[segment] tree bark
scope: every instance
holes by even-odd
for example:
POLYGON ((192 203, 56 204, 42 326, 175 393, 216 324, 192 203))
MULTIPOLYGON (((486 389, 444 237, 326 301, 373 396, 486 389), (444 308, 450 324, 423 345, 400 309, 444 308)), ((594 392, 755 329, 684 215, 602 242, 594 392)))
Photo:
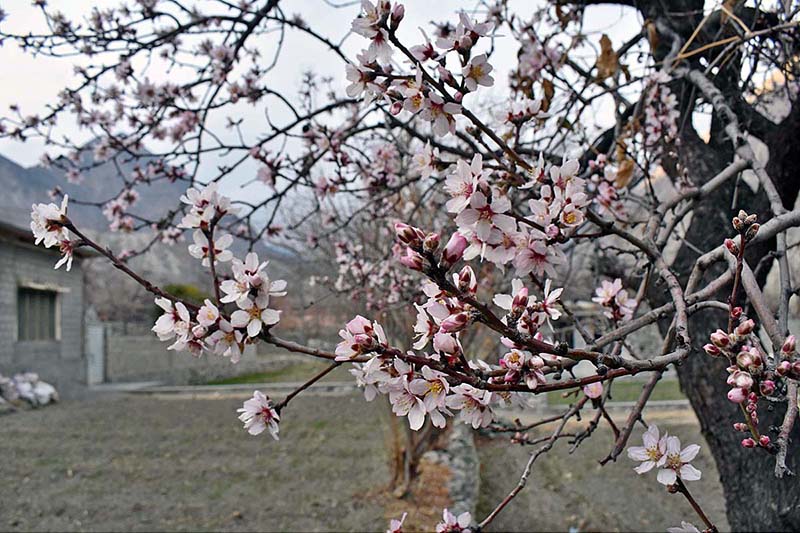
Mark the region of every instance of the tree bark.
MULTIPOLYGON (((739 442, 748 435, 733 430, 733 423, 744 421, 739 407, 727 400, 726 360, 708 357, 701 348, 716 328, 726 329, 727 315, 716 310, 707 310, 694 315, 689 323, 693 350, 691 355, 677 370, 680 383, 700 421, 701 429, 716 463, 726 500, 728 521, 735 531, 800 531, 800 480, 791 475, 778 480, 774 474, 775 458, 762 449, 744 449, 739 442)), ((768 203, 762 192, 754 195, 742 181, 738 183, 737 206, 730 205, 737 182, 732 182, 698 205, 685 239, 699 250, 708 250, 719 245, 725 237, 732 235, 731 218, 741 207, 750 213, 757 212, 761 221, 769 218, 768 203)), ((701 183, 706 181, 732 161, 732 148, 727 140, 706 144, 690 129, 682 134, 680 156, 685 168, 691 169, 692 176, 701 183)), ((783 147, 775 153, 767 167, 776 182, 789 176, 800 151, 797 141, 792 139, 793 149, 783 147)), ((771 437, 774 442, 786 408, 785 403, 759 407, 760 430, 771 437)), ((673 271, 682 274, 684 283, 698 254, 692 246, 683 245, 673 266, 673 271)), ((795 425, 786 464, 794 472, 800 475, 800 431, 795 425)), ((752 266, 775 246, 773 242, 749 249, 747 256, 748 262, 752 266)), ((790 178, 794 183, 783 183, 779 189, 786 194, 783 203, 792 203, 797 193, 797 179, 790 178)), ((657 287, 649 294, 651 303, 658 304, 666 301, 663 290, 657 287)), ((716 295, 717 299, 725 301, 730 291, 730 286, 716 295)), ((761 269, 759 282, 763 285, 768 269, 761 269)), ((779 130, 774 134, 787 142, 787 135, 779 130)), ((721 273, 719 269, 707 273, 709 279, 721 273)), ((662 332, 670 324, 661 324, 662 332)))

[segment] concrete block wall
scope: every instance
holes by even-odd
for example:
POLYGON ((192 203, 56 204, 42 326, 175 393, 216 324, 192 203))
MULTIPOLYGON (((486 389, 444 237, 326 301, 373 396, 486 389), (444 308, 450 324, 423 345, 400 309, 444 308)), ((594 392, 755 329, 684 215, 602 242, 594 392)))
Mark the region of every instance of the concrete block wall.
POLYGON ((23 371, 33 371, 39 373, 42 379, 53 384, 63 396, 69 397, 71 393, 86 385, 86 367, 83 348, 84 314, 84 295, 81 260, 76 257, 70 272, 66 272, 63 267, 59 271, 52 268, 60 256, 57 252, 0 239, 0 372, 7 375, 23 371), (57 299, 60 339, 53 341, 18 341, 17 299, 19 286, 45 287, 58 291, 57 299))
POLYGON ((301 361, 301 358, 287 353, 278 353, 274 350, 243 356, 239 363, 233 365, 228 358, 206 354, 199 358, 194 357, 188 352, 178 352, 167 350, 171 342, 161 342, 149 329, 148 325, 113 323, 106 323, 106 380, 110 382, 159 381, 169 384, 201 384, 212 380, 226 378, 249 373, 267 371, 285 366, 292 361, 301 361))

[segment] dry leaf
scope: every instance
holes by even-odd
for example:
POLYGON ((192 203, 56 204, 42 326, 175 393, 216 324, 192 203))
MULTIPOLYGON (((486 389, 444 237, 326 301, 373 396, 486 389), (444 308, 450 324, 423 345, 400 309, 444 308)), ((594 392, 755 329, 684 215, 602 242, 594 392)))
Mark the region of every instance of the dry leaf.
POLYGON ((634 161, 632 159, 625 157, 619 164, 616 176, 615 183, 615 188, 623 188, 629 183, 633 175, 635 167, 634 161))
POLYGON ((656 24, 652 21, 647 21, 645 27, 646 27, 647 35, 651 51, 655 51, 660 41, 656 26, 656 24))
POLYGON ((610 38, 605 34, 603 34, 600 40, 601 52, 597 60, 597 76, 598 80, 603 80, 615 74, 619 67, 618 57, 613 48, 610 38))
POLYGON ((544 96, 542 102, 541 110, 544 112, 547 112, 550 106, 552 99, 554 95, 554 85, 550 80, 545 78, 542 81, 544 96))

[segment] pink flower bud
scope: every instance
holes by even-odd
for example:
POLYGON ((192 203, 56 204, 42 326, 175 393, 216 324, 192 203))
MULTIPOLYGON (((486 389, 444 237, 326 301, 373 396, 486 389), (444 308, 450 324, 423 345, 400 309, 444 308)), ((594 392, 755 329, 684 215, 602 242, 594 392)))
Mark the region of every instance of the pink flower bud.
POLYGON ((399 222, 394 225, 395 232, 398 239, 403 243, 413 248, 418 248, 421 244, 425 236, 423 232, 417 228, 401 222, 399 222))
POLYGON ((747 368, 753 364, 753 359, 749 351, 741 351, 737 356, 737 363, 739 367, 743 368, 747 368))
POLYGON ((423 242, 423 250, 429 253, 432 253, 437 250, 440 244, 440 237, 438 233, 431 233, 426 236, 423 242))
POLYGON ((722 330, 719 329, 710 335, 710 338, 713 344, 719 348, 725 348, 730 345, 730 338, 728 334, 722 330))
POLYGON ((468 313, 461 312, 456 314, 448 316, 445 320, 443 320, 440 326, 440 331, 447 333, 454 333, 463 330, 467 326, 469 319, 468 313))
POLYGON ((745 448, 755 448, 756 444, 755 440, 751 438, 746 438, 741 441, 741 445, 745 448))
POLYGON ((400 113, 403 109, 403 101, 399 100, 392 102, 389 111, 392 116, 396 116, 400 114, 400 113))
POLYGON ((744 225, 743 218, 737 216, 732 219, 732 224, 733 228, 737 231, 741 231, 743 229, 744 225))
POLYGON ((746 411, 751 414, 754 413, 757 409, 757 404, 753 403, 748 403, 745 408, 746 411))
POLYGON ((756 404, 758 401, 758 397, 754 392, 750 392, 748 395, 748 401, 752 404, 756 404))
POLYGON ((348 332, 354 335, 363 334, 371 335, 373 330, 372 324, 370 320, 360 315, 359 314, 347 323, 345 327, 348 332))
POLYGON ((464 252, 468 245, 467 239, 459 233, 455 231, 445 246, 440 262, 440 265, 446 268, 450 267, 462 257, 464 252))
POLYGON ((739 388, 733 388, 728 392, 727 396, 729 400, 734 403, 743 403, 746 397, 746 392, 739 388))
POLYGON ((790 355, 794 353, 796 349, 796 339, 795 335, 789 335, 785 340, 782 346, 781 351, 785 354, 790 355))
POLYGON ((738 307, 734 307, 731 313, 734 319, 738 319, 742 314, 743 313, 743 309, 741 307, 737 306, 738 307))
POLYGON ((734 382, 735 386, 745 390, 749 390, 753 386, 754 382, 752 376, 747 372, 739 371, 733 374, 734 382))
POLYGON ((776 371, 779 375, 783 376, 789 373, 792 369, 792 364, 788 361, 783 361, 777 365, 776 371))
POLYGON ((512 311, 520 312, 526 308, 528 304, 529 300, 529 293, 527 287, 522 287, 517 293, 514 297, 512 304, 512 311))
POLYGON ((474 272, 470 266, 466 264, 460 271, 458 275, 458 289, 462 291, 467 292, 474 293, 477 288, 477 284, 475 280, 475 276, 474 272))
POLYGON ((747 319, 737 326, 735 331, 737 335, 741 336, 745 336, 750 334, 754 330, 755 324, 752 319, 747 319))
POLYGON ((738 256, 739 252, 739 249, 736 243, 731 239, 725 239, 724 244, 727 249, 732 255, 737 256, 738 256))
POLYGON ((403 19, 405 14, 405 9, 403 4, 397 4, 393 10, 391 14, 390 23, 390 27, 392 30, 396 30, 403 19))
POLYGON ((743 432, 748 430, 748 428, 746 424, 741 422, 738 422, 733 424, 733 426, 736 431, 743 432))
POLYGON ((766 435, 762 435, 759 439, 759 445, 762 447, 768 447, 771 441, 769 436, 766 435))
POLYGON ((708 343, 703 346, 704 351, 709 355, 713 357, 718 357, 721 353, 720 349, 716 346, 714 344, 708 343))
POLYGON ((795 361, 792 365, 792 373, 796 375, 796 376, 800 376, 800 361, 795 361))
POLYGON ((774 381, 770 380, 763 380, 760 384, 760 391, 763 396, 770 396, 774 392, 776 387, 774 381))
POLYGON ((406 254, 399 258, 400 263, 409 268, 413 270, 419 271, 423 270, 423 263, 424 265, 423 257, 409 247, 410 248, 406 248, 406 254))
POLYGON ((755 238, 760 228, 760 225, 756 223, 753 223, 747 230, 745 234, 745 241, 750 241, 755 238))

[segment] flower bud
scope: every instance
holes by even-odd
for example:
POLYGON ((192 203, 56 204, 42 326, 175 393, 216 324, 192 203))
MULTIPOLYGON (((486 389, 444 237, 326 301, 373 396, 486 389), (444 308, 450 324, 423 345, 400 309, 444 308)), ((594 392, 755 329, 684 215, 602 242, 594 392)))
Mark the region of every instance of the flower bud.
POLYGON ((401 222, 394 223, 394 228, 397 238, 403 243, 413 248, 419 248, 425 236, 423 232, 417 228, 401 222))
POLYGON ((781 352, 787 355, 791 355, 795 353, 796 347, 796 339, 795 335, 789 335, 785 340, 781 348, 781 352))
POLYGON ((746 438, 741 441, 741 445, 745 448, 755 448, 756 444, 755 440, 751 438, 746 438))
POLYGON ((468 245, 467 239, 459 233, 455 231, 446 244, 441 256, 440 265, 445 268, 448 268, 460 259, 468 245))
POLYGON ((761 447, 765 447, 765 448, 769 446, 771 441, 769 436, 765 435, 762 435, 759 439, 759 444, 761 447))
POLYGON ((743 311, 742 307, 738 306, 734 307, 731 313, 734 319, 738 319, 742 315, 743 311))
POLYGON ((390 21, 390 29, 395 30, 399 27, 400 22, 403 20, 405 13, 405 9, 403 4, 397 4, 393 10, 391 14, 390 21))
POLYGON ((739 252, 739 249, 737 245, 733 240, 728 238, 729 239, 725 239, 724 244, 727 249, 732 255, 737 256, 738 256, 739 252))
POLYGON ((757 404, 753 403, 749 403, 745 406, 745 410, 749 413, 751 414, 754 413, 757 409, 757 404))
POLYGON ((440 330, 445 333, 454 333, 463 330, 467 325, 469 321, 468 313, 462 312, 449 316, 444 320, 443 320, 440 326, 440 330))
POLYGON ((792 373, 796 376, 800 376, 800 361, 796 361, 792 363, 792 373))
POLYGON ((475 280, 475 276, 474 272, 470 266, 466 265, 459 271, 457 283, 459 291, 474 293, 477 288, 477 284, 475 280))
POLYGON ((764 380, 759 384, 760 391, 763 396, 770 396, 774 392, 776 387, 774 381, 770 380, 764 380))
POLYGON ((516 312, 520 313, 527 307, 529 300, 529 293, 527 287, 522 287, 515 295, 512 304, 512 312, 516 312))
POLYGON ((759 230, 760 226, 759 224, 755 223, 754 222, 747 230, 745 234, 745 241, 750 241, 755 238, 759 230))
POLYGON ((728 334, 721 329, 717 329, 715 332, 710 335, 710 339, 715 346, 719 348, 725 348, 729 346, 731 342, 728 334))
POLYGON ((753 363, 753 359, 749 351, 742 350, 737 356, 737 365, 742 368, 749 368, 753 363))
POLYGON ((399 100, 393 102, 392 103, 389 109, 389 113, 393 116, 396 116, 400 114, 400 113, 403 109, 403 101, 399 100))
POLYGON ((754 213, 747 216, 744 220, 744 224, 748 226, 751 225, 757 221, 757 214, 754 213))
POLYGON ((753 332, 755 326, 755 322, 751 319, 747 319, 738 325, 735 330, 736 334, 742 337, 748 335, 753 332))
POLYGON ((743 403, 746 397, 745 391, 739 388, 733 388, 728 392, 727 397, 731 402, 736 403, 743 403))
POLYGON ((708 343, 703 346, 704 351, 709 355, 713 357, 718 357, 721 353, 720 349, 716 346, 714 344, 708 343))
POLYGON ((792 368, 792 364, 788 361, 783 361, 777 365, 776 371, 779 375, 784 376, 790 372, 792 368))
POLYGON ((431 253, 435 252, 438 248, 440 244, 440 237, 438 233, 429 233, 423 241, 423 250, 426 252, 431 253))
POLYGON ((414 251, 410 247, 406 247, 406 254, 399 258, 400 263, 409 268, 413 270, 422 271, 424 263, 423 258, 421 255, 414 251))
POLYGON ((738 422, 733 424, 734 430, 741 432, 747 431, 748 429, 747 425, 746 424, 741 422, 738 422))
POLYGON ((747 372, 739 371, 733 374, 734 382, 735 386, 744 390, 747 390, 751 389, 754 383, 752 376, 747 372))
POLYGON ((748 402, 754 405, 758 402, 758 397, 754 392, 750 392, 748 395, 748 402))

